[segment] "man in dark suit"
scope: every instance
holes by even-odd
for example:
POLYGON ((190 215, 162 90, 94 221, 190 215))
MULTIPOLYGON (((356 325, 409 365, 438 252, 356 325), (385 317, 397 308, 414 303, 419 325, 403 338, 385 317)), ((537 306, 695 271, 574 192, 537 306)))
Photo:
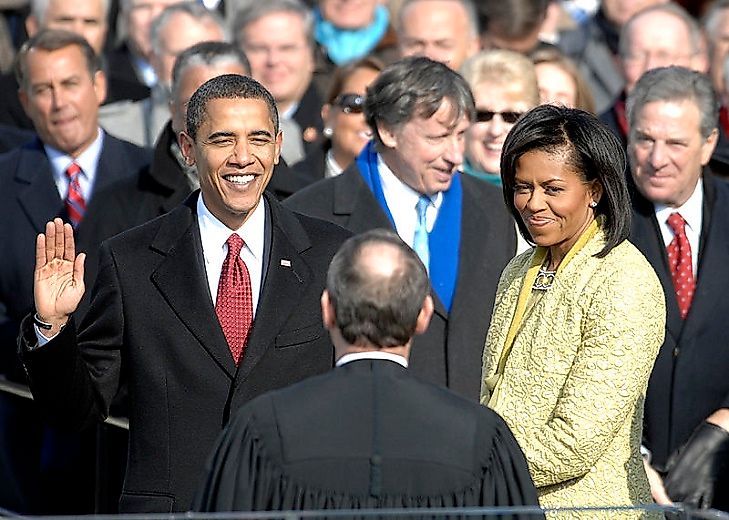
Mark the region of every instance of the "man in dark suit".
POLYGON ((405 242, 421 252, 429 271, 434 293, 435 314, 426 333, 416 339, 412 362, 413 372, 429 381, 447 386, 461 395, 478 400, 481 378, 479 366, 501 270, 514 255, 516 246, 515 227, 505 208, 500 190, 483 181, 460 173, 455 169, 463 162, 464 132, 475 116, 474 99, 464 79, 445 65, 423 57, 410 57, 390 65, 367 90, 364 112, 375 138, 348 169, 339 176, 318 182, 288 198, 285 205, 296 211, 329 220, 356 233, 375 228, 394 228, 405 242))
POLYGON ((220 511, 508 506, 538 505, 537 496, 523 453, 503 420, 495 412, 412 376, 407 369, 413 335, 423 333, 433 312, 427 272, 416 254, 391 231, 378 229, 350 238, 335 255, 330 266, 321 303, 323 319, 334 343, 336 367, 332 372, 259 397, 241 409, 221 437, 208 464, 207 476, 194 505, 200 511, 220 511))
MULTIPOLYGON (((99 105, 105 97, 106 81, 99 59, 83 37, 65 31, 43 30, 24 44, 18 55, 19 96, 25 111, 33 122, 38 137, 0 157, 0 220, 6 224, 0 229, 0 242, 3 246, 0 262, 0 374, 17 382, 25 382, 25 375, 16 356, 16 340, 20 321, 33 307, 32 274, 36 235, 43 230, 47 220, 59 217, 69 221, 72 195, 76 197, 73 207, 76 239, 78 246, 90 256, 84 281, 90 285, 96 277, 97 253, 101 241, 130 227, 129 215, 108 210, 107 203, 117 184, 140 173, 150 162, 149 151, 111 137, 99 127, 97 117, 99 105)), ((59 471, 59 480, 48 479, 52 488, 60 492, 41 502, 32 498, 41 486, 36 482, 17 476, 21 496, 0 504, 12 509, 37 513, 93 512, 93 467, 90 459, 75 461, 70 456, 59 466, 46 460, 41 475, 51 475, 59 471), (64 484, 72 481, 64 471, 75 471, 86 468, 88 493, 66 494, 64 484)), ((42 432, 35 411, 26 403, 17 406, 4 395, 0 399, 2 413, 9 413, 0 420, 0 449, 4 454, 0 459, 12 467, 26 466, 18 475, 25 475, 39 470, 41 453, 40 440, 34 437, 42 432)), ((89 300, 84 298, 79 307, 79 317, 85 312, 89 300)), ((67 446, 50 452, 61 455, 72 450, 67 446)), ((92 442, 86 453, 92 455, 92 442)))
POLYGON ((630 239, 646 255, 661 279, 667 302, 666 334, 648 386, 645 408, 644 444, 651 457, 647 469, 656 501, 681 501, 693 506, 727 508, 729 504, 729 481, 726 469, 729 458, 729 379, 725 376, 729 365, 729 335, 725 323, 729 310, 726 294, 729 283, 726 267, 729 249, 729 185, 712 176, 707 165, 717 142, 718 104, 708 76, 678 66, 649 70, 638 82, 627 100, 627 112, 631 130, 628 147, 634 185, 633 222, 630 239))
POLYGON ((72 229, 56 219, 38 239, 35 296, 36 315, 24 319, 19 345, 35 399, 49 418, 78 427, 104 419, 123 372, 127 377, 130 399, 129 461, 120 504, 120 512, 182 511, 188 508, 207 453, 232 411, 253 397, 330 369, 333 351, 322 325, 319 304, 327 264, 348 232, 328 223, 291 213, 263 192, 279 156, 281 137, 275 103, 270 93, 252 78, 223 74, 204 83, 190 99, 181 150, 188 164, 197 166, 201 189, 170 213, 109 240, 102 246, 99 273, 88 316, 78 327, 72 315, 82 295, 83 255, 75 256, 72 229))

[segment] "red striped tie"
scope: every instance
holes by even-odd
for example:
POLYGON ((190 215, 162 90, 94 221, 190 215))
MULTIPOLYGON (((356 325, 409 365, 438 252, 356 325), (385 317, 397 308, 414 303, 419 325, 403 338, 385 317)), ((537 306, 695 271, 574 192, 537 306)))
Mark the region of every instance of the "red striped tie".
POLYGON ((218 289, 215 310, 235 362, 238 366, 244 350, 253 319, 253 310, 251 284, 249 272, 240 255, 244 242, 240 236, 234 233, 227 239, 228 252, 223 264, 218 289))
POLYGON ((69 220, 73 227, 76 228, 83 218, 86 208, 86 203, 82 193, 79 181, 79 177, 82 171, 78 164, 74 162, 66 169, 65 173, 69 180, 67 196, 65 201, 65 205, 69 220))

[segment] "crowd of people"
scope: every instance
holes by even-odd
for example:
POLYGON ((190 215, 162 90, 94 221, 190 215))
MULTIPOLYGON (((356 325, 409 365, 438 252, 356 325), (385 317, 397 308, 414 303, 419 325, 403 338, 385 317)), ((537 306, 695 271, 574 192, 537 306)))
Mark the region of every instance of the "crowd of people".
POLYGON ((603 0, 591 10, 568 0, 203 0, 25 0, 3 7, 0 32, 0 380, 30 387, 33 402, 0 392, 0 509, 30 514, 489 506, 598 507, 678 504, 729 511, 729 335, 723 323, 729 254, 729 0, 686 4, 663 0, 603 0), (110 443, 112 475, 98 474, 96 426, 112 413, 129 417, 128 438, 110 443), (100 479, 122 480, 111 507, 93 495, 100 479))

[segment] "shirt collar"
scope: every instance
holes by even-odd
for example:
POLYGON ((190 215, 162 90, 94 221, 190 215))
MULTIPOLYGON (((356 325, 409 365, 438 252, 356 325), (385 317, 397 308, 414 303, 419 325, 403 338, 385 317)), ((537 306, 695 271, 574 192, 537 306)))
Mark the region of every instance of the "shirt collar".
POLYGON ((374 351, 366 351, 364 352, 360 352, 345 354, 336 361, 336 366, 339 367, 345 364, 355 361, 367 359, 382 360, 388 360, 397 363, 406 368, 408 367, 408 361, 405 357, 395 354, 386 352, 374 351))
POLYGON ((197 202, 197 211, 201 235, 206 243, 222 248, 225 243, 233 232, 237 233, 245 242, 245 246, 251 253, 256 260, 261 261, 263 257, 265 237, 265 198, 262 197, 260 202, 243 225, 238 230, 231 230, 209 211, 203 200, 203 196, 201 192, 197 202))
POLYGON ((97 135, 95 139, 78 157, 74 158, 64 152, 44 143, 43 146, 46 154, 52 167, 54 178, 65 178, 65 173, 68 167, 74 162, 81 168, 89 183, 93 183, 96 175, 98 163, 103 145, 104 139, 104 131, 97 127, 97 135))
POLYGON ((667 206, 663 204, 655 204, 655 212, 658 222, 665 223, 670 215, 675 212, 678 212, 686 222, 689 229, 695 233, 700 233, 702 220, 703 196, 703 186, 701 176, 698 180, 697 185, 689 199, 682 205, 676 208, 667 206))
POLYGON ((396 200, 401 200, 403 207, 414 208, 421 196, 428 197, 437 210, 442 202, 442 192, 439 192, 432 196, 422 194, 412 188, 397 177, 387 165, 378 152, 377 156, 378 168, 384 193, 390 193, 394 195, 396 200))

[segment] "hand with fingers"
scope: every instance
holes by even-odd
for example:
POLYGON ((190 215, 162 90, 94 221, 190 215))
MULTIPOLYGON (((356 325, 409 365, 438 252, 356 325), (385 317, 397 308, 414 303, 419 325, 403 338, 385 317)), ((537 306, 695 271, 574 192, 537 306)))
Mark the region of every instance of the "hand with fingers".
POLYGON ((36 263, 34 277, 34 295, 36 311, 39 319, 52 325, 52 329, 40 331, 45 337, 54 337, 67 322, 71 314, 76 310, 85 290, 83 278, 85 254, 81 253, 76 257, 73 230, 70 224, 64 224, 60 217, 47 223, 45 232, 38 235, 36 242, 36 263))

